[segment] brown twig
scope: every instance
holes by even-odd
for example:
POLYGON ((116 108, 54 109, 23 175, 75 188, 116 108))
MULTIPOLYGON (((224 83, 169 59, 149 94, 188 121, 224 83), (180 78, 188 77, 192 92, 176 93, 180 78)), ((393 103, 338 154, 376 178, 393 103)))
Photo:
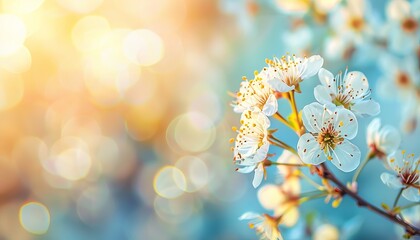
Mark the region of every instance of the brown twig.
POLYGON ((322 177, 326 178, 336 184, 338 188, 355 200, 359 206, 364 207, 400 225, 405 228, 406 232, 412 236, 415 235, 420 235, 420 230, 394 215, 383 210, 375 206, 368 202, 356 193, 347 188, 341 181, 337 179, 335 175, 330 171, 324 163, 320 164, 322 177))

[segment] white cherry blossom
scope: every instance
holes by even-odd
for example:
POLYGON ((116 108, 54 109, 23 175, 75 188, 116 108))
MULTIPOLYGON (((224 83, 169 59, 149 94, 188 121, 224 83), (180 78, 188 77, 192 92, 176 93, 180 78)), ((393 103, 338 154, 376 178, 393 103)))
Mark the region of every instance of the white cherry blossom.
POLYGON ((361 153, 357 146, 353 145, 349 140, 353 139, 356 135, 358 130, 358 124, 355 115, 350 111, 344 108, 333 108, 332 106, 322 105, 318 103, 311 103, 303 108, 303 112, 302 116, 304 125, 309 132, 301 136, 297 145, 298 154, 303 162, 316 165, 320 164, 327 160, 331 161, 336 167, 345 172, 350 172, 357 168, 360 162, 361 153))
POLYGON ((311 77, 315 75, 323 65, 323 58, 318 55, 315 55, 308 58, 304 57, 304 58, 297 57, 293 55, 294 56, 284 56, 279 59, 275 58, 272 60, 265 60, 269 66, 262 71, 267 73, 268 81, 272 88, 279 92, 287 92, 293 90, 300 91, 299 87, 299 83, 306 79, 311 77))
POLYGON ((278 106, 276 96, 274 95, 274 91, 270 86, 267 81, 267 71, 263 71, 262 73, 256 75, 254 79, 249 81, 244 77, 241 83, 239 91, 236 95, 236 101, 233 102, 234 110, 235 112, 240 113, 244 112, 246 110, 256 107, 260 109, 265 115, 270 116, 277 112, 278 106))
POLYGON ((362 116, 367 115, 372 116, 377 115, 380 111, 380 107, 378 103, 370 99, 369 98, 371 92, 369 88, 369 84, 365 75, 360 71, 345 72, 343 77, 341 73, 334 77, 332 73, 322 67, 318 74, 321 84, 314 88, 315 99, 322 104, 329 104, 331 103, 337 106, 346 108, 346 109, 350 110, 356 114, 362 116))
POLYGON ((243 111, 240 122, 241 123, 235 143, 234 152, 234 161, 238 166, 237 171, 243 173, 255 172, 253 186, 256 187, 261 183, 264 173, 264 167, 262 161, 266 160, 270 144, 268 140, 268 128, 270 124, 269 118, 257 108, 255 107, 250 110, 243 111))
POLYGON ((397 151, 392 154, 388 157, 388 163, 391 168, 394 172, 393 174, 387 173, 382 173, 381 178, 382 182, 388 186, 395 189, 399 189, 403 188, 402 195, 405 198, 410 201, 414 201, 415 202, 420 201, 420 171, 419 169, 420 159, 414 157, 414 154, 410 154, 406 155, 404 150, 402 151, 397 151))

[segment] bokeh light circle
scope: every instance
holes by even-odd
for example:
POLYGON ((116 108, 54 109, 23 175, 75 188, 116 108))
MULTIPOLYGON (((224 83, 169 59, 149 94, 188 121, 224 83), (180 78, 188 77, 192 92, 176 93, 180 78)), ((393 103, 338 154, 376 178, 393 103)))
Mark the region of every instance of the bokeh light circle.
POLYGON ((179 149, 189 152, 201 152, 206 150, 211 147, 215 140, 216 136, 216 130, 211 120, 206 116, 200 113, 196 112, 189 112, 174 119, 169 126, 167 130, 167 142, 171 145, 172 138, 179 149))
POLYGON ((27 31, 24 22, 18 16, 11 14, 0 14, 0 56, 6 56, 11 54, 18 50, 24 43, 26 36, 27 31))
POLYGON ((145 29, 141 29, 130 32, 124 40, 124 52, 126 57, 133 62, 142 66, 149 66, 154 64, 158 62, 163 57, 164 51, 164 45, 161 37, 152 31, 145 29))
POLYGON ((6 110, 12 108, 18 104, 22 99, 24 92, 24 86, 23 81, 20 76, 16 74, 12 74, 4 71, 0 71, 0 111, 2 110, 6 110))
POLYGON ((192 156, 184 156, 179 159, 174 165, 183 172, 185 176, 187 185, 186 186, 186 192, 194 192, 204 187, 208 183, 209 179, 208 167, 203 160, 198 157, 192 156))
POLYGON ((44 0, 2 0, 2 6, 5 11, 9 12, 25 14, 30 13, 36 10, 43 4, 44 0))
POLYGON ((154 188, 156 193, 160 196, 169 199, 173 199, 178 197, 182 195, 186 188, 186 180, 184 174, 178 168, 171 166, 165 166, 159 170, 156 174, 153 183, 154 188))
POLYGON ((103 2, 103 0, 70 0, 72 1, 66 0, 57 0, 60 5, 70 11, 78 13, 88 13, 98 8, 103 2))
POLYGON ((11 54, 12 55, 0 57, 0 67, 12 73, 22 73, 27 71, 30 69, 32 62, 32 57, 30 52, 25 46, 21 46, 21 47, 11 54))
POLYGON ((80 19, 75 25, 72 30, 72 39, 73 43, 79 51, 91 51, 100 48, 103 44, 106 34, 111 30, 108 22, 106 18, 99 16, 87 16, 80 19))
POLYGON ((25 230, 33 234, 45 234, 48 230, 50 223, 50 214, 48 208, 44 205, 38 202, 30 202, 21 206, 19 213, 19 219, 22 226, 25 230))

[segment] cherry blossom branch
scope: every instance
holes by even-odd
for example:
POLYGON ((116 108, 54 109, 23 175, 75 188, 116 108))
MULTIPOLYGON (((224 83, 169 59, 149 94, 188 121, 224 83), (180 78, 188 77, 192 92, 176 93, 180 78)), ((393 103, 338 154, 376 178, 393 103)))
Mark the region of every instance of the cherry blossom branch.
POLYGON ((359 206, 364 207, 400 225, 405 228, 406 232, 411 235, 420 235, 420 229, 413 226, 399 218, 395 215, 387 212, 373 205, 354 192, 349 189, 339 180, 336 177, 327 167, 324 162, 320 166, 322 173, 322 177, 327 179, 336 184, 337 186, 343 193, 348 195, 356 201, 359 206))

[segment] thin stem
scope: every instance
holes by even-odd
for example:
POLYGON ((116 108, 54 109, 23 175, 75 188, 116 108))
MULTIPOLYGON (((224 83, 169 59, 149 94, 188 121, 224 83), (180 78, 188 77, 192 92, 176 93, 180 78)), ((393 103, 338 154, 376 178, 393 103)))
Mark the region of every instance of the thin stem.
POLYGON ((361 172, 370 160, 374 158, 375 154, 373 152, 369 152, 361 165, 356 171, 355 175, 353 176, 353 180, 351 181, 356 182, 361 172))
POLYGON ((302 176, 306 181, 317 189, 322 191, 323 189, 324 191, 324 187, 317 183, 306 175, 304 173, 300 172, 300 176, 302 176))
POLYGON ((399 191, 397 196, 395 200, 394 201, 392 209, 393 208, 394 209, 396 207, 401 196, 403 191, 405 188, 401 188, 399 191))
POLYGON ((272 161, 271 160, 269 164, 271 165, 275 165, 286 166, 303 167, 308 166, 308 165, 296 163, 281 163, 272 161))
POLYGON ((289 92, 290 103, 292 110, 296 118, 296 121, 298 125, 297 133, 300 137, 302 134, 302 124, 297 107, 294 94, 294 90, 293 90, 289 92))
POLYGON ((278 120, 284 124, 288 127, 295 131, 296 130, 294 126, 293 128, 293 124, 292 126, 289 121, 283 117, 280 113, 276 112, 273 116, 274 118, 278 120))
POLYGON ((305 203, 305 202, 316 199, 322 197, 327 196, 328 194, 328 192, 321 192, 315 195, 302 197, 299 200, 299 204, 305 203))
POLYGON ((324 162, 320 166, 322 170, 322 177, 323 177, 335 183, 337 186, 343 193, 348 195, 356 201, 359 206, 364 207, 400 225, 404 227, 407 233, 411 235, 420 235, 420 229, 413 226, 401 219, 389 213, 384 211, 368 202, 356 193, 349 189, 339 180, 336 177, 332 172, 330 172, 324 162))
POLYGON ((400 207, 400 210, 402 210, 410 208, 415 206, 420 205, 420 202, 416 202, 400 207))
POLYGON ((280 145, 276 145, 279 146, 291 152, 296 155, 298 155, 295 149, 289 145, 278 139, 272 135, 270 135, 270 140, 271 140, 279 144, 280 145))

